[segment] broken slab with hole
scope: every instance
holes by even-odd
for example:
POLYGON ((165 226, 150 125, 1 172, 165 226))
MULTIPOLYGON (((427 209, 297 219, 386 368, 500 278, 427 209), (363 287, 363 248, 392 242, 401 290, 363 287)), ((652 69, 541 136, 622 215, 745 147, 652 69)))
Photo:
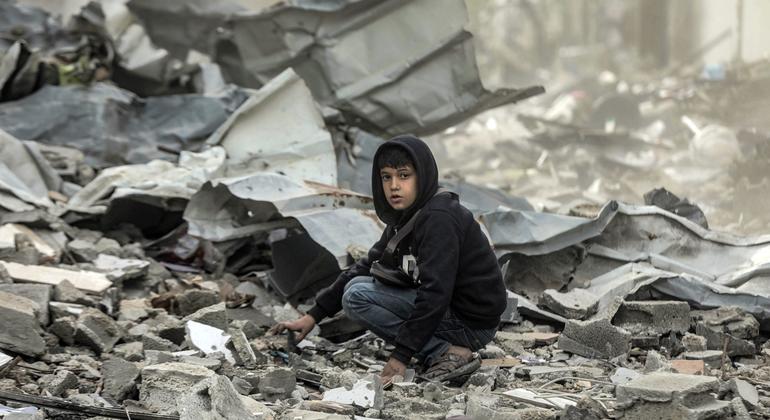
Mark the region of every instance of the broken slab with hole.
POLYGON ((3 266, 14 281, 56 285, 65 280, 67 280, 77 288, 86 292, 95 293, 101 293, 113 285, 105 274, 86 271, 77 271, 45 266, 26 265, 17 263, 0 261, 0 266, 3 266))
POLYGON ((191 346, 208 355, 217 352, 221 352, 230 363, 235 364, 236 362, 233 354, 227 346, 231 339, 231 336, 226 334, 223 330, 201 323, 194 321, 187 321, 185 324, 186 337, 191 346))
POLYGON ((723 418, 730 413, 729 402, 716 400, 712 394, 717 392, 719 388, 719 379, 709 376, 656 372, 641 377, 616 387, 617 407, 623 411, 623 419, 632 419, 647 420, 651 418, 660 419, 672 419, 723 418))

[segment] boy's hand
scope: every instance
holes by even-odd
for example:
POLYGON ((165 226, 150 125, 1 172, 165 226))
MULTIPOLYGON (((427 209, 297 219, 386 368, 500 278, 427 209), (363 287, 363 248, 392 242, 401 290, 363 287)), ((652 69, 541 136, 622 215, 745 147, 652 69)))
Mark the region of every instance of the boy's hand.
POLYGON ((380 377, 385 385, 389 384, 392 380, 394 376, 399 375, 404 378, 406 371, 406 365, 400 361, 396 359, 391 357, 381 372, 380 377))
POLYGON ((280 334, 285 330, 289 330, 297 332, 296 340, 299 342, 311 331, 316 324, 315 319, 309 315, 305 315, 295 321, 283 322, 277 324, 270 329, 270 333, 275 334, 280 334))

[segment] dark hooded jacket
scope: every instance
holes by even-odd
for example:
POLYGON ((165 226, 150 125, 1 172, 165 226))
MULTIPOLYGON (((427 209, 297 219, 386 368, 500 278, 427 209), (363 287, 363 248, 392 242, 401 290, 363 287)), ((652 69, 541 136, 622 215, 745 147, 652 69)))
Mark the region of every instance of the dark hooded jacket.
POLYGON ((392 356, 405 363, 428 342, 448 310, 472 329, 496 328, 506 305, 506 293, 498 263, 486 237, 470 211, 463 207, 454 193, 435 195, 438 190, 438 169, 431 151, 423 141, 413 136, 400 136, 383 143, 375 154, 374 163, 383 148, 395 145, 406 150, 414 163, 418 185, 418 195, 413 205, 402 211, 393 209, 386 200, 382 187, 379 167, 372 168, 372 186, 375 209, 379 218, 387 224, 382 236, 369 251, 367 256, 341 274, 333 284, 319 293, 316 298, 316 304, 308 313, 317 321, 334 314, 340 310, 345 285, 356 276, 369 276, 371 262, 380 259, 388 241, 395 233, 418 209, 422 209, 416 220, 412 233, 403 239, 396 251, 396 261, 400 261, 400 256, 410 253, 416 257, 420 283, 413 312, 398 331, 392 356))

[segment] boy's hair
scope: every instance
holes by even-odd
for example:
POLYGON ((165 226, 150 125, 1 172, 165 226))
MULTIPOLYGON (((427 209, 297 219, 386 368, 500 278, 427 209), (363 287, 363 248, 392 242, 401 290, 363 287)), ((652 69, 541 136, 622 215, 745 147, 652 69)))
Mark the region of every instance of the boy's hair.
POLYGON ((396 146, 390 146, 382 149, 378 156, 376 164, 378 169, 381 169, 385 167, 397 168, 410 165, 414 168, 414 163, 408 153, 404 148, 396 146))

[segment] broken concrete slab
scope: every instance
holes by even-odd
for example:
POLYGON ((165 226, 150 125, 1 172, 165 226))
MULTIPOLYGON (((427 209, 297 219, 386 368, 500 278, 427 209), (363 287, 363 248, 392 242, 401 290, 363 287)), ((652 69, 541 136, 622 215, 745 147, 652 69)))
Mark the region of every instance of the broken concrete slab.
POLYGON ((180 420, 222 420, 226 419, 249 420, 254 418, 244 404, 240 396, 236 391, 228 378, 221 375, 215 375, 202 380, 190 388, 186 390, 177 403, 177 408, 180 420))
POLYGON ((736 337, 723 331, 724 326, 718 325, 710 325, 702 321, 696 324, 695 333, 706 338, 707 342, 707 348, 710 350, 722 350, 727 342, 726 348, 728 356, 748 356, 756 354, 757 351, 756 346, 753 342, 736 337))
POLYGON ((39 306, 31 300, 21 296, 0 291, 0 319, 3 325, 0 329, 0 348, 29 356, 40 356, 46 352, 46 344, 41 335, 42 331, 38 318, 39 306))
POLYGON ((85 271, 73 271, 54 267, 31 265, 25 265, 12 262, 8 262, 0 261, 0 266, 4 267, 15 281, 55 285, 64 280, 68 280, 76 287, 81 290, 92 293, 101 293, 112 286, 112 282, 108 280, 105 274, 85 271))
POLYGON ((208 325, 221 330, 226 330, 228 327, 228 321, 226 309, 226 303, 222 302, 198 310, 192 314, 185 317, 182 321, 185 322, 192 321, 203 324, 208 325))
POLYGON ((563 350, 586 357, 595 357, 609 359, 627 353, 630 349, 631 334, 627 331, 611 324, 607 318, 586 321, 568 320, 558 342, 558 347, 563 350))
POLYGON ((353 385, 352 389, 347 389, 343 387, 331 389, 326 391, 323 396, 323 401, 330 401, 343 404, 355 405, 362 408, 370 408, 381 409, 383 406, 383 386, 381 381, 377 375, 372 375, 371 377, 359 380, 353 385))
POLYGON ((231 336, 226 334, 223 330, 208 325, 193 321, 187 321, 185 324, 186 335, 190 345, 199 350, 205 354, 212 354, 218 352, 222 353, 227 360, 234 365, 236 361, 233 354, 227 346, 231 339, 231 336))
POLYGON ((61 255, 61 250, 53 246, 41 237, 33 230, 22 224, 10 223, 0 225, 0 253, 6 249, 17 249, 16 235, 22 235, 28 239, 33 246, 46 262, 57 262, 61 255))
POLYGON ((147 261, 130 258, 122 258, 108 254, 100 253, 93 261, 93 265, 97 270, 106 274, 109 279, 115 282, 119 282, 145 276, 151 264, 147 261))
POLYGON ((201 366, 176 362, 169 362, 144 367, 141 372, 141 383, 139 399, 147 408, 165 414, 177 414, 177 401, 192 387, 199 382, 216 374, 212 371, 201 366))
POLYGON ((625 301, 620 307, 613 318, 612 323, 634 334, 664 334, 670 332, 684 333, 690 329, 690 308, 688 302, 674 301, 625 301))
POLYGON ((683 357, 688 360, 702 360, 708 366, 712 368, 720 368, 722 364, 724 356, 724 352, 720 350, 705 350, 707 351, 688 352, 682 353, 681 357, 683 357))
POLYGON ((719 380, 715 377, 658 372, 643 376, 623 385, 619 385, 615 388, 618 407, 623 410, 624 418, 639 419, 659 418, 663 419, 704 418, 716 418, 729 414, 729 402, 716 400, 711 394, 717 392, 719 387, 719 380))
POLYGON ((246 336, 242 330, 234 328, 230 328, 228 331, 231 337, 233 346, 235 350, 236 362, 249 369, 253 369, 256 368, 260 361, 251 346, 246 336))
POLYGON ((707 350, 707 342, 706 338, 698 335, 689 333, 685 333, 681 340, 682 344, 687 352, 692 352, 703 351, 707 350))
POLYGON ((281 368, 276 368, 265 373, 260 379, 258 385, 258 391, 262 394, 264 399, 268 401, 273 401, 284 398, 288 398, 294 390, 296 386, 296 375, 291 369, 281 368))
POLYGON ((60 302, 77 304, 89 306, 94 304, 94 300, 90 298, 83 292, 74 286, 70 281, 65 279, 53 287, 53 300, 60 302))
POLYGON ((610 379, 613 384, 620 385, 625 384, 629 382, 642 376, 642 374, 634 370, 626 368, 620 367, 611 375, 610 379))
POLYGON ((45 326, 49 324, 49 304, 51 296, 51 287, 47 285, 37 284, 0 284, 0 291, 5 292, 24 297, 35 302, 38 306, 38 319, 41 325, 45 326))
POLYGON ((741 398, 745 404, 747 404, 751 409, 760 406, 759 395, 756 387, 750 383, 744 380, 736 378, 732 378, 728 383, 728 387, 733 393, 737 397, 741 398))
POLYGON ((98 353, 103 353, 111 351, 115 344, 123 337, 124 333, 121 327, 111 317, 96 309, 92 308, 85 308, 78 318, 76 324, 75 341, 91 348, 98 353))
POLYGON ((575 288, 566 293, 562 293, 552 289, 545 290, 542 295, 542 304, 555 313, 570 319, 585 319, 596 313, 599 301, 599 297, 584 289, 579 288, 575 288))
POLYGON ((59 370, 55 375, 51 375, 51 378, 46 382, 45 388, 52 396, 61 396, 64 392, 66 390, 78 387, 79 382, 77 376, 68 370, 59 370))
POLYGON ((192 314, 201 309, 215 305, 221 301, 217 292, 211 290, 199 289, 189 289, 177 295, 176 300, 178 307, 179 314, 183 316, 187 316, 192 314))

